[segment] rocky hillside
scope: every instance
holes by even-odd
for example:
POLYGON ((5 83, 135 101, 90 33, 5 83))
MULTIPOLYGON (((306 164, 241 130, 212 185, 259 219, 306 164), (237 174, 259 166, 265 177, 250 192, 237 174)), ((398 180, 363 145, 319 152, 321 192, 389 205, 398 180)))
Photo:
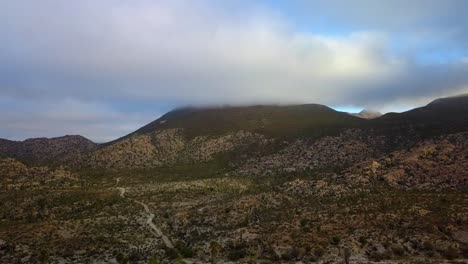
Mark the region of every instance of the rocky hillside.
POLYGON ((408 189, 438 189, 457 188, 462 189, 468 187, 468 133, 457 133, 443 136, 420 142, 414 147, 393 152, 376 160, 369 160, 363 163, 357 165, 348 170, 347 176, 351 179, 364 177, 365 181, 374 182, 383 182, 393 187, 408 189))
POLYGON ((173 165, 177 163, 193 163, 206 162, 229 153, 237 152, 242 154, 235 159, 254 155, 276 147, 281 141, 287 142, 296 138, 317 138, 329 134, 336 134, 348 127, 357 126, 365 121, 347 114, 335 111, 327 107, 319 105, 300 105, 298 106, 263 106, 212 108, 197 109, 193 108, 175 110, 163 116, 157 120, 122 138, 107 144, 92 154, 88 160, 88 165, 111 168, 121 167, 142 168, 173 165))
POLYGON ((448 134, 463 132, 468 129, 468 124, 465 115, 468 110, 468 95, 450 98, 439 99, 423 107, 399 114, 392 113, 371 119, 360 118, 317 104, 286 106, 263 106, 204 108, 185 108, 172 111, 132 133, 109 143, 98 145, 81 136, 70 136, 48 139, 44 138, 30 139, 21 142, 0 140, 0 156, 11 157, 27 163, 51 165, 83 166, 93 168, 150 168, 186 164, 209 162, 219 158, 242 171, 255 174, 262 174, 280 170, 327 169, 338 167, 344 167, 370 159, 377 159, 391 152, 410 147, 423 140, 448 134))
POLYGON ((230 152, 255 146, 261 148, 270 142, 262 135, 244 131, 240 131, 223 135, 215 136, 198 136, 190 139, 184 134, 184 129, 166 129, 161 131, 131 136, 104 147, 94 152, 87 161, 93 167, 118 168, 148 168, 162 166, 168 166, 183 162, 183 164, 205 162, 212 160, 219 154, 230 152))
POLYGON ((52 165, 74 163, 81 159, 84 155, 97 149, 97 144, 81 136, 67 136, 52 138, 34 138, 21 141, 13 141, 0 139, 0 157, 11 157, 27 163, 36 164, 43 164, 52 165))
POLYGON ((292 142, 279 151, 270 155, 250 159, 237 169, 237 174, 248 175, 273 175, 290 172, 295 172, 309 170, 322 170, 342 168, 376 157, 382 156, 390 144, 389 139, 381 135, 371 135, 367 130, 349 129, 335 136, 327 136, 317 139, 299 139, 292 142))
POLYGON ((173 111, 132 133, 113 142, 105 144, 86 158, 87 166, 111 168, 148 168, 181 164, 205 162, 228 155, 232 159, 232 153, 237 153, 236 158, 230 162, 234 167, 244 166, 238 170, 255 174, 267 174, 277 170, 320 169, 343 167, 372 158, 376 159, 393 151, 409 147, 426 138, 452 133, 466 131, 468 124, 463 115, 467 109, 465 103, 468 97, 458 97, 437 100, 424 107, 399 114, 389 114, 368 120, 333 110, 325 106, 317 105, 231 107, 219 108, 186 108, 173 111))
POLYGON ((65 187, 63 186, 77 185, 79 182, 77 175, 68 171, 61 167, 53 169, 43 166, 34 167, 28 166, 16 160, 9 158, 0 158, 0 189, 9 190, 15 189, 18 190, 26 190, 52 188, 50 187, 58 186, 65 187))

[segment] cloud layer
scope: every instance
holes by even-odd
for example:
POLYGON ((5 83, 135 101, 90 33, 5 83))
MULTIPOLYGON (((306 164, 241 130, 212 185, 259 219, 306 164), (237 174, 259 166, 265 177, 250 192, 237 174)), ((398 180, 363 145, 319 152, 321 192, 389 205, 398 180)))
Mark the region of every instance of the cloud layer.
POLYGON ((7 125, 0 128, 0 136, 19 138, 77 133, 102 141, 120 136, 157 117, 165 108, 187 104, 307 103, 316 102, 335 106, 350 105, 385 110, 397 110, 396 106, 424 103, 436 97, 468 92, 467 23, 453 22, 458 18, 466 21, 460 10, 468 10, 467 1, 414 1, 408 6, 402 1, 392 1, 391 6, 375 6, 374 1, 356 1, 352 7, 342 1, 293 2, 290 6, 278 6, 268 2, 237 1, 232 3, 204 1, 58 1, 49 0, 39 1, 16 0, 0 2, 0 34, 4 40, 0 45, 0 99, 3 103, 1 122, 7 125), (13 105, 22 111, 7 111, 13 105))

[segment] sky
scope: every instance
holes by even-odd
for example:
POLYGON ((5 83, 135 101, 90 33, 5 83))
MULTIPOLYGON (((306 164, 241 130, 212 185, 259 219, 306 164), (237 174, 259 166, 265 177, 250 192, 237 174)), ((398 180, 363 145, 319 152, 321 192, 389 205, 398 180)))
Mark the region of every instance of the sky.
POLYGON ((97 142, 110 141, 133 131, 174 108, 183 106, 320 103, 345 111, 358 111, 364 108, 384 112, 403 111, 426 104, 436 98, 468 93, 468 0, 395 0, 391 1, 365 0, 343 1, 333 0, 314 1, 244 0, 221 1, 199 0, 85 0, 75 1, 53 0, 0 0, 0 137, 17 140, 33 137, 52 137, 78 133, 97 142))

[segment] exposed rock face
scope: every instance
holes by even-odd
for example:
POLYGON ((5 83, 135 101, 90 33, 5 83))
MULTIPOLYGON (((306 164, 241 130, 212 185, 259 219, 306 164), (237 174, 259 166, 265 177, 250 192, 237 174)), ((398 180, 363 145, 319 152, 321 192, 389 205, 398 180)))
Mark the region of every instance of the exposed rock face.
POLYGON ((88 153, 89 153, 97 148, 97 144, 81 136, 65 136, 61 137, 48 139, 49 138, 40 138, 28 139, 24 141, 18 141, 0 140, 0 156, 11 157, 23 161, 41 164, 56 164, 75 163, 88 153))
POLYGON ((217 154, 232 151, 240 147, 256 144, 265 144, 268 142, 264 136, 244 131, 240 131, 220 136, 201 136, 190 139, 184 136, 182 129, 166 129, 149 134, 135 135, 103 148, 93 153, 89 160, 90 164, 94 166, 112 168, 147 168, 171 165, 177 162, 187 163, 196 162, 204 162, 212 160, 217 154))

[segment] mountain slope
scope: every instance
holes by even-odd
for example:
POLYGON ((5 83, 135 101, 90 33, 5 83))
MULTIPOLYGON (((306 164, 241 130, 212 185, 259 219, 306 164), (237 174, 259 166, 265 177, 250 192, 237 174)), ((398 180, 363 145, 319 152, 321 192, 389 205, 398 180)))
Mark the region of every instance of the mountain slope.
POLYGON ((286 156, 279 160, 290 160, 294 164, 302 160, 302 167, 310 167, 311 160, 328 160, 332 157, 344 156, 326 166, 344 165, 348 162, 356 162, 364 158, 413 145, 425 138, 441 135, 466 131, 468 127, 468 96, 455 97, 439 99, 425 106, 402 113, 391 113, 369 120, 353 116, 347 113, 339 112, 325 106, 316 104, 281 106, 269 105, 261 106, 194 108, 184 108, 171 111, 156 120, 128 135, 100 146, 81 136, 70 136, 48 139, 43 138, 31 139, 20 142, 0 139, 0 156, 15 158, 23 162, 41 164, 50 164, 85 165, 93 167, 145 168, 180 164, 205 162, 220 158, 228 162, 238 161, 272 154, 285 149, 286 156), (359 142, 360 148, 342 148, 350 144, 345 142, 359 142), (294 157, 289 153, 296 153, 299 157, 294 157), (364 151, 369 155, 361 155, 364 151), (347 162, 340 164, 339 160, 347 162))
MULTIPOLYGON (((426 106, 398 114, 389 114, 370 120, 357 117, 320 105, 315 104, 288 106, 256 106, 213 108, 185 108, 172 111, 132 133, 115 141, 105 144, 88 158, 90 166, 107 167, 134 168, 166 166, 183 163, 193 163, 206 162, 231 153, 229 162, 237 161, 271 154, 283 149, 286 156, 278 160, 290 160, 294 165, 301 160, 302 167, 343 166, 348 163, 360 161, 371 156, 382 155, 387 152, 410 146, 429 136, 465 131, 468 127, 465 116, 467 96, 437 100, 426 106), (358 142, 359 148, 349 147, 347 142, 358 142), (310 161, 333 160, 333 162, 319 162, 314 166, 310 161), (313 159, 304 158, 313 155, 313 159)), ((280 161, 275 166, 283 167, 288 166, 280 161)), ((270 163, 278 158, 268 158, 265 162, 270 163)))
POLYGON ((398 127, 407 129, 409 127, 415 130, 422 135, 435 135, 453 133, 465 131, 468 127, 468 95, 437 99, 425 106, 417 108, 401 113, 389 113, 373 120, 371 123, 374 127, 382 128, 383 127, 398 127))
POLYGON ((362 120, 344 113, 336 111, 323 105, 311 104, 305 105, 279 106, 257 106, 235 107, 211 108, 185 108, 172 111, 164 115, 160 118, 129 135, 137 134, 141 134, 169 128, 182 128, 188 137, 192 137, 204 135, 220 135, 225 133, 243 130, 255 133, 259 133, 267 136, 276 137, 316 136, 321 134, 338 130, 341 128, 361 124, 362 120))
POLYGON ((50 164, 55 165, 59 164, 76 162, 85 155, 97 149, 97 144, 81 136, 76 136, 68 135, 63 137, 51 138, 34 138, 21 141, 13 141, 2 139, 0 141, 0 156, 14 158, 24 162, 36 164, 50 164))
POLYGON ((274 147, 274 143, 283 140, 293 140, 304 137, 315 138, 327 135, 336 134, 345 129, 358 126, 366 121, 332 109, 325 106, 312 104, 310 105, 284 106, 259 106, 212 108, 188 108, 171 111, 155 121, 124 137, 105 145, 91 156, 89 161, 93 166, 116 167, 147 167, 162 166, 180 163, 206 162, 228 153, 238 152, 242 156, 259 154, 266 149, 274 147))

